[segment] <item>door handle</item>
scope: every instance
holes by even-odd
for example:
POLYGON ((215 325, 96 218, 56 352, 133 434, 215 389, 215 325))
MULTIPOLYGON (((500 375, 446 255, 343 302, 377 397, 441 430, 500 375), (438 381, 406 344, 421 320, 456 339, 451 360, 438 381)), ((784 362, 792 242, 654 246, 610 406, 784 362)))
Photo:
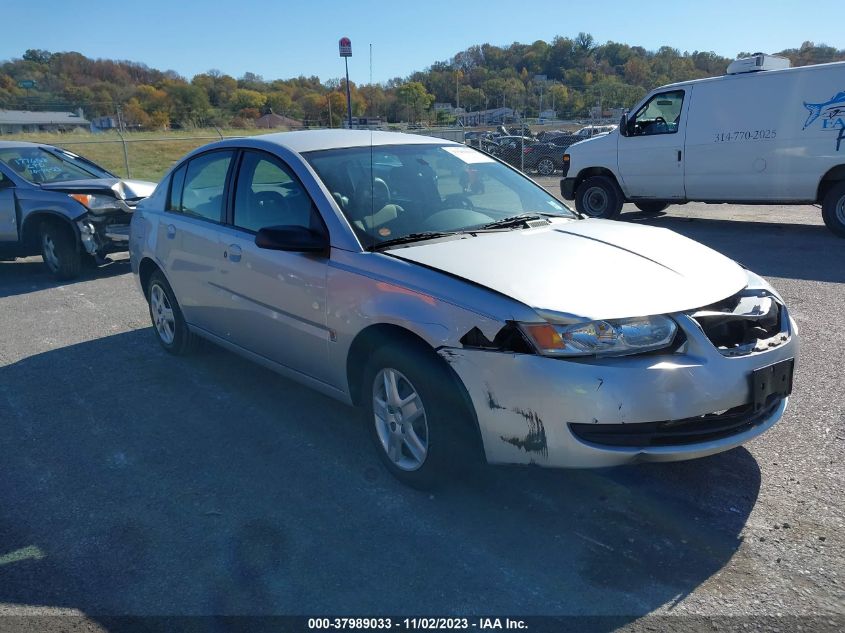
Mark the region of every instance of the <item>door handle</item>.
POLYGON ((166 234, 168 239, 174 239, 176 234, 176 227, 171 224, 166 227, 168 228, 167 229, 166 234))
POLYGON ((241 261, 242 251, 241 247, 235 244, 230 244, 224 252, 223 257, 234 263, 241 261))
POLYGON ((679 150, 677 152, 677 158, 678 162, 681 162, 682 158, 682 152, 683 151, 679 150))

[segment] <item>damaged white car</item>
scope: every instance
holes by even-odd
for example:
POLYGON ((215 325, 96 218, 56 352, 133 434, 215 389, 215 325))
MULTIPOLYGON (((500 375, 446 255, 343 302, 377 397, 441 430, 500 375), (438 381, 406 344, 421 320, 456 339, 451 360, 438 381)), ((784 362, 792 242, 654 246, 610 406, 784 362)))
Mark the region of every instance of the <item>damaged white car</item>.
POLYGON ((343 401, 363 407, 375 447, 389 471, 410 485, 429 486, 478 455, 493 463, 529 463, 551 467, 587 467, 696 458, 733 448, 766 431, 780 419, 787 405, 798 344, 796 327, 777 292, 758 276, 708 248, 667 230, 579 217, 525 176, 482 152, 439 139, 381 132, 331 130, 298 132, 222 141, 196 150, 175 166, 132 217, 130 248, 132 267, 148 300, 156 337, 171 353, 187 353, 201 336, 343 401))

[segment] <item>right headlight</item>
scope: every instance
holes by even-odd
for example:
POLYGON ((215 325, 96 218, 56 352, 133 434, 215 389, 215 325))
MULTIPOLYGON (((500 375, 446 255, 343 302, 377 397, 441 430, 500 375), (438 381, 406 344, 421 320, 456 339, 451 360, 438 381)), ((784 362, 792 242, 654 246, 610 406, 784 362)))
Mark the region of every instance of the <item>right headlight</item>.
POLYGON ((668 347, 674 340, 677 329, 677 325, 670 317, 660 315, 620 319, 596 321, 567 325, 522 323, 520 327, 539 353, 544 355, 565 357, 584 356, 619 356, 640 353, 668 347))

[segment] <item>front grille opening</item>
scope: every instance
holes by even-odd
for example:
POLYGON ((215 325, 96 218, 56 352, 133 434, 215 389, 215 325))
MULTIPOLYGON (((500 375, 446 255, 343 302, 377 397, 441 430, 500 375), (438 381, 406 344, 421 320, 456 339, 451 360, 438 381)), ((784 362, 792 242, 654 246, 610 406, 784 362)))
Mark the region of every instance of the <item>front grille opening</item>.
POLYGON ((726 299, 699 309, 689 315, 699 326, 711 342, 726 356, 742 355, 777 347, 788 339, 782 306, 770 293, 763 291, 750 292, 745 291, 726 299))
POLYGON ((774 398, 762 409, 755 412, 753 404, 746 404, 723 411, 684 419, 645 423, 613 424, 591 423, 572 423, 568 425, 573 434, 581 440, 590 443, 604 446, 627 447, 680 446, 716 440, 738 434, 754 428, 765 421, 781 405, 783 398, 774 398))

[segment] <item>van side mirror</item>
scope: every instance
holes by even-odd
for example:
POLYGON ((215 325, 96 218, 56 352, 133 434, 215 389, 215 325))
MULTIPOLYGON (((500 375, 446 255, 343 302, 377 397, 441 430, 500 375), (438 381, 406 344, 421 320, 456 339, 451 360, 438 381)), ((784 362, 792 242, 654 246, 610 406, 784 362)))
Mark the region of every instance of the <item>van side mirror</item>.
POLYGON ((261 228, 255 236, 255 244, 261 249, 306 253, 327 253, 330 245, 326 235, 301 226, 288 225, 261 228))
POLYGON ((619 133, 623 136, 628 136, 628 116, 626 112, 621 117, 619 125, 619 133))

